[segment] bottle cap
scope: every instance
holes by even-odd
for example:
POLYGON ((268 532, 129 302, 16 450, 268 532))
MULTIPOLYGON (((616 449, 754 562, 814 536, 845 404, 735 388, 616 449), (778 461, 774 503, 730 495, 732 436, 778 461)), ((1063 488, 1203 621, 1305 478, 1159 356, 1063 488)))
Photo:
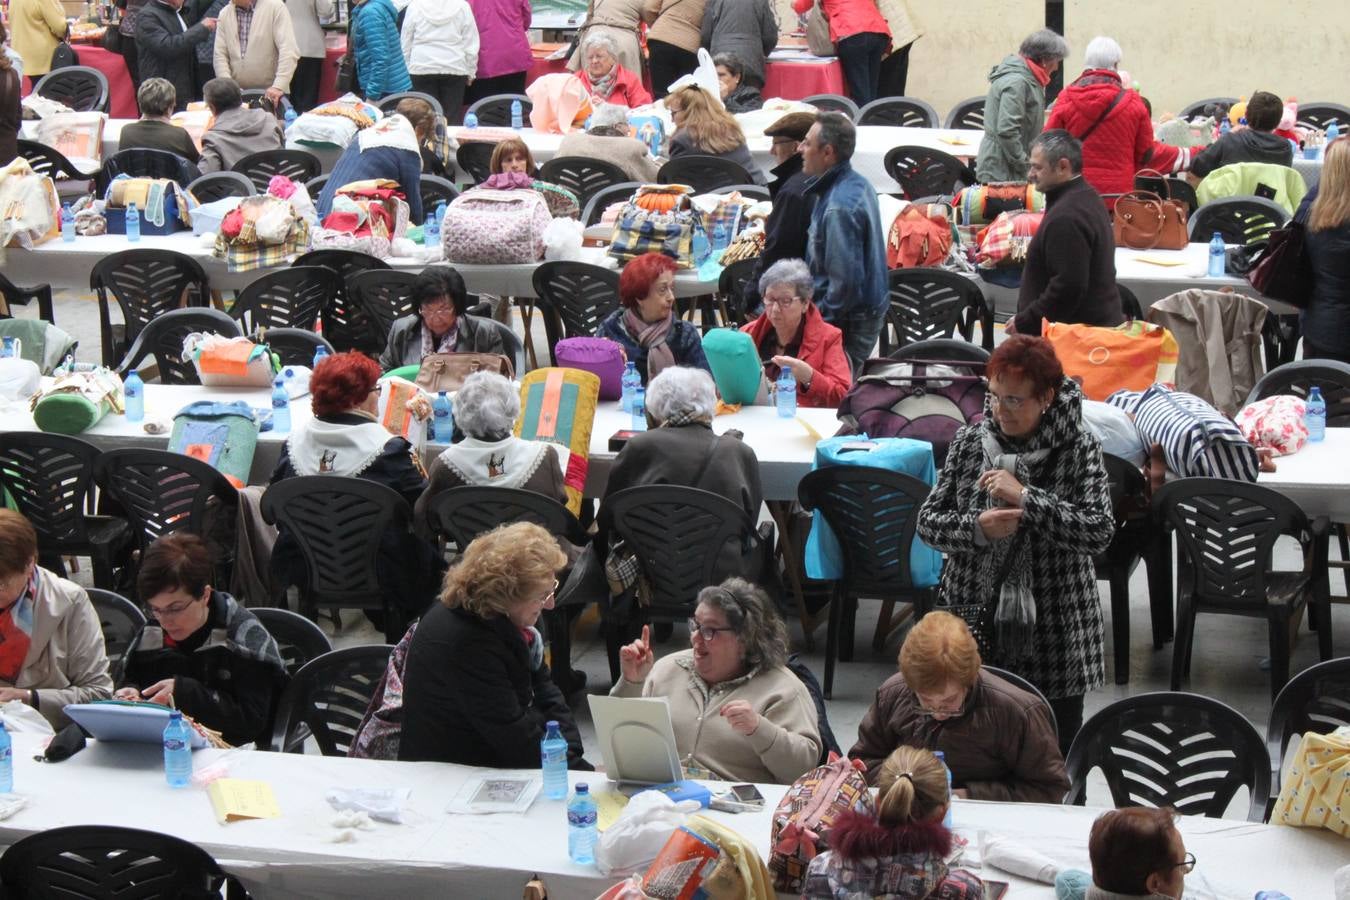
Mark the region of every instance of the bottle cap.
POLYGON ((575 790, 577 794, 588 794, 589 792, 588 784, 583 782, 575 784, 575 790))
POLYGON ((546 722, 546 727, 551 728, 556 728, 559 724, 557 720, 550 720, 546 722))

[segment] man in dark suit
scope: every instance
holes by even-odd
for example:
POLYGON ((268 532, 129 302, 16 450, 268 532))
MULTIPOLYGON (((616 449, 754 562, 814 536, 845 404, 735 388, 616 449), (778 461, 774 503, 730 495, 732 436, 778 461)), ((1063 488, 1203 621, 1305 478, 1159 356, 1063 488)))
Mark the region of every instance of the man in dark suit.
POLYGON ((174 86, 176 97, 176 108, 181 110, 196 94, 195 74, 196 68, 196 45, 210 39, 216 25, 215 18, 205 18, 189 28, 182 15, 184 0, 152 0, 141 9, 136 22, 136 40, 140 75, 143 80, 158 76, 167 80, 174 86))

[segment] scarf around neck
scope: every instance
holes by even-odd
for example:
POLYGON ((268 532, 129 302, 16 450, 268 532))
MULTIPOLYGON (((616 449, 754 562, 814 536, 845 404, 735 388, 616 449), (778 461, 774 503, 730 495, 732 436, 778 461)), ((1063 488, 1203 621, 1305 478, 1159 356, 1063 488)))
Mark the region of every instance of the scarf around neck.
POLYGON ((603 102, 607 101, 615 86, 619 66, 617 62, 604 77, 598 79, 592 78, 588 73, 587 77, 591 84, 591 96, 603 102))
POLYGON ((669 336, 674 327, 673 313, 657 323, 645 323, 633 308, 624 312, 624 323, 627 330, 637 341, 640 347, 647 350, 647 372, 649 380, 665 369, 675 365, 674 354, 668 343, 669 336))
POLYGON ((472 485, 520 488, 536 473, 551 445, 541 442, 526 440, 509 435, 501 440, 488 441, 470 437, 445 449, 440 455, 440 460, 466 483, 472 485))
POLYGON ((1022 58, 1035 78, 1043 88, 1047 86, 1050 80, 1051 76, 1043 67, 1030 58, 1023 56, 1022 58))
POLYGON ((38 573, 36 565, 21 597, 0 615, 0 681, 14 685, 23 668, 31 643, 38 573))
POLYGON ((352 424, 334 423, 315 418, 294 433, 287 442, 286 451, 293 467, 298 475, 334 475, 352 477, 358 476, 373 463, 393 435, 382 425, 374 421, 352 424))

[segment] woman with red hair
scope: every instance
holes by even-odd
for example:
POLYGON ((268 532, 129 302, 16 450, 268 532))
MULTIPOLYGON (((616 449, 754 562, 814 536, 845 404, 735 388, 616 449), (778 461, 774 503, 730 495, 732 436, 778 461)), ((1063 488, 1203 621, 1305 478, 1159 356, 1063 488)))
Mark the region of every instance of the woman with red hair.
POLYGON ((678 266, 673 259, 660 253, 650 252, 630 260, 621 272, 619 287, 621 307, 603 320, 596 332, 597 336, 615 341, 623 347, 628 361, 634 362, 644 384, 663 369, 673 366, 693 367, 711 371, 703 350, 699 333, 693 325, 675 318, 674 278, 678 266))
POLYGON ((1010 670, 1037 685, 1049 700, 1058 722, 1060 750, 1065 754, 1082 721, 1084 693, 1104 684, 1103 623, 1093 558, 1105 550, 1114 535, 1114 520, 1100 443, 1081 423, 1082 390, 1066 377, 1050 343, 1041 338, 1015 334, 997 348, 987 366, 989 384, 983 420, 961 428, 953 440, 938 482, 919 512, 918 533, 927 544, 947 554, 940 587, 940 602, 965 616, 985 661, 1010 670), (985 608, 994 606, 993 627, 983 627, 985 608))

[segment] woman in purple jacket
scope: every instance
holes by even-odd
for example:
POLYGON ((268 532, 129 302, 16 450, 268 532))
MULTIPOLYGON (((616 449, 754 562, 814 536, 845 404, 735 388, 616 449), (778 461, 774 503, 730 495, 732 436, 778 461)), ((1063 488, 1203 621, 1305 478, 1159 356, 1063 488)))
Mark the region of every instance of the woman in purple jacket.
POLYGON ((467 88, 464 100, 466 107, 479 99, 500 94, 524 94, 527 75, 533 60, 527 33, 531 23, 532 11, 529 0, 469 0, 479 32, 480 44, 476 77, 467 88))

